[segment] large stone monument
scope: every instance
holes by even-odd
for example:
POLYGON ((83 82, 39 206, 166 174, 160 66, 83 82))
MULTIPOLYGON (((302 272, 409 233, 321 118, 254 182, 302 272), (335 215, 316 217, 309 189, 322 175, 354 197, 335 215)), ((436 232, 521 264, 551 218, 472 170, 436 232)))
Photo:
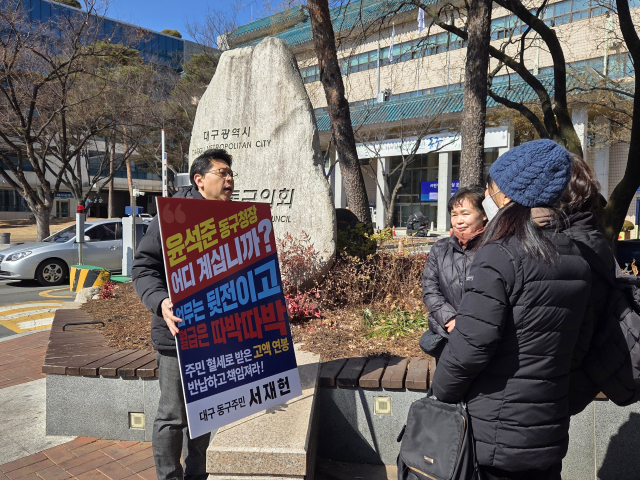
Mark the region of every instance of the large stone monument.
POLYGON ((311 276, 316 277, 325 273, 330 267, 335 255, 336 223, 329 185, 324 176, 324 166, 314 113, 293 55, 281 40, 267 37, 256 46, 227 51, 222 54, 215 75, 199 103, 192 132, 189 156, 190 163, 207 149, 223 148, 233 155, 233 170, 238 173, 233 200, 270 203, 276 238, 283 238, 287 232, 297 238, 305 231, 318 254, 311 276))

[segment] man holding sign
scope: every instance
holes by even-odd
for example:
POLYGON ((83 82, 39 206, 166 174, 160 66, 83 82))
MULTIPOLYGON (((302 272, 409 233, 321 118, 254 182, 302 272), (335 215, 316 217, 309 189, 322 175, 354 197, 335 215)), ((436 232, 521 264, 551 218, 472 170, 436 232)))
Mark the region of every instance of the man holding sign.
POLYGON ((301 390, 282 286, 269 205, 261 203, 230 202, 234 184, 230 156, 220 149, 206 152, 196 159, 191 169, 192 188, 173 198, 158 198, 158 215, 141 243, 134 265, 134 285, 144 304, 155 313, 152 328, 152 342, 158 353, 161 396, 158 415, 154 424, 153 446, 158 478, 183 478, 179 462, 183 428, 188 425, 190 438, 184 477, 206 476, 204 460, 210 431, 300 396, 301 390), (214 200, 210 204, 199 199, 214 200))
MULTIPOLYGON (((185 473, 180 463, 183 441, 183 431, 187 425, 187 421, 176 348, 175 337, 179 330, 177 325, 182 320, 174 315, 166 278, 158 215, 152 221, 137 250, 132 269, 134 288, 145 306, 153 313, 151 337, 153 346, 157 351, 157 360, 161 393, 158 411, 154 424, 152 442, 158 480, 173 479, 206 480, 206 452, 210 438, 209 432, 188 442, 188 454, 185 459, 185 473)), ((208 150, 196 159, 190 169, 191 186, 178 192, 173 198, 185 198, 230 201, 234 186, 234 177, 231 169, 232 157, 224 150, 208 150)))

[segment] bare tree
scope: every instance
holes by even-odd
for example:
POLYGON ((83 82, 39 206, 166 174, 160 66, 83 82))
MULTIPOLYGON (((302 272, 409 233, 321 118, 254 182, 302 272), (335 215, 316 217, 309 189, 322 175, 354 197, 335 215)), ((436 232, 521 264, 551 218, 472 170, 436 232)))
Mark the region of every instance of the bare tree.
MULTIPOLYGON (((604 210, 602 221, 607 237, 613 242, 617 241, 618 233, 621 229, 630 204, 640 186, 640 86, 636 80, 633 84, 633 94, 626 95, 633 99, 633 107, 628 158, 623 178, 614 189, 604 210)), ((616 8, 622 36, 634 65, 640 65, 640 40, 630 10, 628 0, 616 0, 616 8)))
MULTIPOLYGON (((150 128, 146 141, 138 146, 136 150, 135 161, 144 162, 152 172, 160 174, 162 165, 160 135, 161 128, 165 130, 165 135, 168 140, 166 147, 168 155, 168 167, 174 174, 184 172, 188 163, 188 159, 190 136, 198 104, 213 76, 217 65, 218 55, 212 56, 208 54, 196 54, 183 67, 183 76, 167 70, 158 73, 152 96, 153 100, 149 105, 146 115, 150 128)), ((173 193, 173 187, 169 184, 169 193, 173 193)))
MULTIPOLYGON (((69 135, 68 123, 77 106, 97 100, 100 92, 90 91, 83 95, 75 89, 86 74, 99 78, 100 73, 90 67, 92 59, 109 55, 103 44, 97 41, 101 16, 96 10, 96 0, 89 0, 85 3, 86 11, 62 9, 45 23, 30 22, 21 2, 16 0, 6 0, 0 9, 0 22, 4 26, 0 39, 0 128, 1 154, 0 175, 11 187, 20 192, 36 219, 38 240, 49 235, 49 217, 56 196, 71 162, 80 154, 90 138, 111 125, 112 121, 102 113, 88 120, 80 136, 69 135)), ((108 88, 106 78, 102 88, 108 88)))
POLYGON ((461 134, 462 140, 460 170, 460 186, 479 185, 482 181, 482 172, 484 161, 484 144, 487 90, 487 72, 489 64, 489 57, 486 53, 490 43, 490 36, 492 5, 492 0, 470 0, 467 27, 468 32, 467 55, 465 68, 464 107, 462 117, 461 134))
MULTIPOLYGON (((382 175, 384 180, 380 183, 379 176, 370 163, 364 171, 375 180, 377 189, 384 203, 377 208, 385 207, 385 217, 384 228, 391 227, 394 223, 393 217, 399 192, 405 184, 405 177, 407 169, 411 167, 421 154, 438 152, 449 147, 459 139, 459 134, 431 135, 440 131, 446 126, 439 114, 421 118, 418 122, 408 123, 402 122, 400 126, 396 128, 383 130, 373 130, 368 133, 359 133, 358 139, 370 152, 376 162, 381 157, 380 144, 393 130, 393 136, 399 140, 399 162, 382 175)), ((376 168, 381 168, 380 162, 376 168)))
POLYGON ((327 0, 309 0, 307 2, 320 75, 320 80, 323 86, 328 106, 331 127, 332 137, 340 163, 348 205, 360 221, 366 224, 371 228, 372 223, 365 184, 358 158, 348 102, 345 95, 345 91, 337 55, 336 43, 327 0))

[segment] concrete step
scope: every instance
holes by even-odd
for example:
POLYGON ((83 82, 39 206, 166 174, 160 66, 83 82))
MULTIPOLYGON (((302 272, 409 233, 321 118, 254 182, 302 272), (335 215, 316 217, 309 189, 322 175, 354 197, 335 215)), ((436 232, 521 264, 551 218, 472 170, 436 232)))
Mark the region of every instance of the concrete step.
POLYGON ((296 344, 296 355, 302 387, 302 396, 275 407, 243 419, 222 428, 217 431, 207 451, 207 470, 210 480, 238 480, 242 479, 261 480, 273 479, 284 480, 312 480, 314 471, 317 433, 317 401, 316 396, 320 367, 320 356, 299 350, 296 344))

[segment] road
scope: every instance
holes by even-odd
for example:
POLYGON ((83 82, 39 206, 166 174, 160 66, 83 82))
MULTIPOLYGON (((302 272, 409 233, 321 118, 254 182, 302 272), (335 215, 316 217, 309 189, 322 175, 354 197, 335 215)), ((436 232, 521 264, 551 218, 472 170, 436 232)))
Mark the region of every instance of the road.
POLYGON ((37 281, 6 281, 0 280, 0 338, 6 337, 35 330, 50 328, 55 311, 66 302, 74 301, 75 296, 69 290, 69 286, 62 286, 52 289, 48 287, 42 287, 37 281))

